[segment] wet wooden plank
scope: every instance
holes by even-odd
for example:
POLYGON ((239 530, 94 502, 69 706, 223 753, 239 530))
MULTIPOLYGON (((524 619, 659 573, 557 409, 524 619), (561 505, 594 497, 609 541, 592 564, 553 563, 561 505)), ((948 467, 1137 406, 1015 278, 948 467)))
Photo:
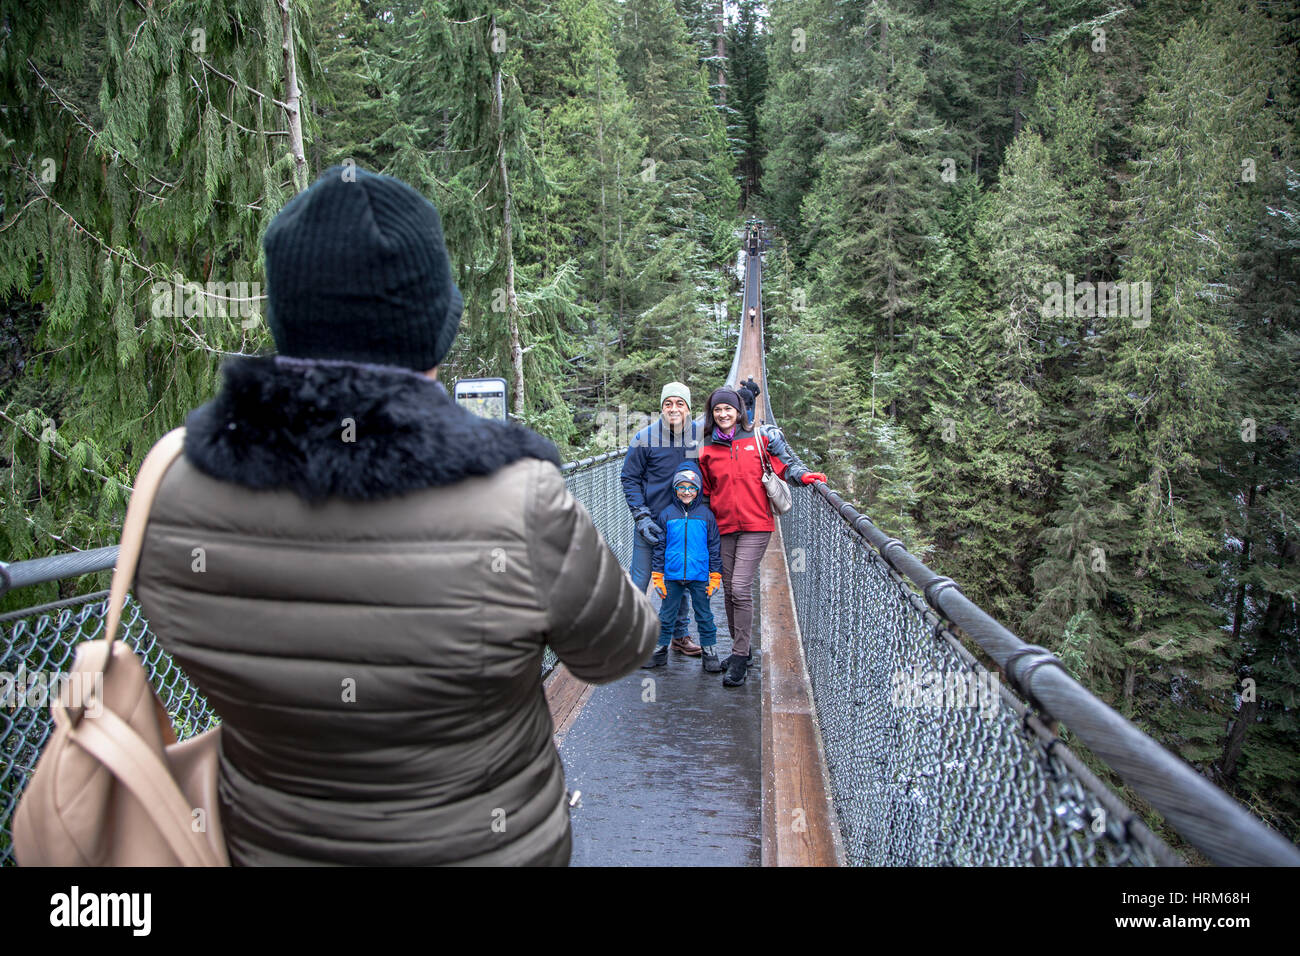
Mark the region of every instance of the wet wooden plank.
MULTIPOLYGON (((582 791, 581 804, 572 810, 573 842, 572 866, 758 866, 761 862, 761 669, 752 669, 743 687, 723 688, 720 674, 703 673, 701 660, 672 652, 667 667, 636 671, 619 680, 596 687, 564 737, 561 752, 568 788, 582 791)), ((725 657, 731 650, 721 589, 710 602, 719 632, 719 654, 725 657)), ((650 599, 657 605, 660 596, 652 590, 650 599)), ((761 623, 761 610, 756 607, 756 625, 761 623)))
POLYGON ((764 773, 763 839, 762 858, 764 866, 842 866, 844 855, 829 793, 829 782, 793 604, 779 526, 759 567, 764 604, 762 639, 764 651, 763 711, 764 773))
POLYGON ((554 727, 555 741, 557 747, 562 743, 564 736, 575 721, 583 706, 590 697, 594 686, 580 680, 570 673, 563 664, 558 664, 546 681, 544 688, 554 727))

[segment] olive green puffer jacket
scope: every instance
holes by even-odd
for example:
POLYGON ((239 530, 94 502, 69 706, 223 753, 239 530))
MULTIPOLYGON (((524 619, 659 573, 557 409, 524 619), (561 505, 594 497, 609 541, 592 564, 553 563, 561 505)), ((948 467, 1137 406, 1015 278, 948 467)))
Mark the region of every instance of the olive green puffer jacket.
POLYGON ((548 643, 577 677, 599 684, 637 668, 653 648, 659 627, 647 596, 637 592, 597 532, 585 508, 567 492, 553 445, 521 427, 480 420, 453 405, 441 385, 400 369, 258 357, 227 364, 223 392, 188 418, 185 452, 164 478, 152 512, 134 589, 155 633, 223 718, 220 809, 233 865, 336 864, 567 864, 571 837, 563 773, 540 680, 543 649, 548 643))

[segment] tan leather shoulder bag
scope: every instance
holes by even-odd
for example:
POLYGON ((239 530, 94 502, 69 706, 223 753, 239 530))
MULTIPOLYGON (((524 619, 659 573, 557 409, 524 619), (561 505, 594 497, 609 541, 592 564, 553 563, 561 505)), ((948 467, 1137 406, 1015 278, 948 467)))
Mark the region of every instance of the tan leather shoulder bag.
POLYGON ((144 667, 130 646, 116 639, 126 595, 133 582, 152 502, 168 468, 182 452, 184 428, 166 434, 147 454, 130 498, 111 586, 104 639, 85 641, 77 649, 68 688, 95 689, 80 702, 55 698, 51 706, 55 726, 17 807, 13 827, 15 857, 22 866, 229 866, 217 802, 220 727, 177 744, 171 721, 150 685, 144 667))
POLYGON ((775 474, 766 447, 766 438, 755 430, 755 441, 758 447, 763 469, 761 480, 767 494, 772 511, 777 515, 784 514, 790 511, 792 507, 792 495, 789 485, 775 474))

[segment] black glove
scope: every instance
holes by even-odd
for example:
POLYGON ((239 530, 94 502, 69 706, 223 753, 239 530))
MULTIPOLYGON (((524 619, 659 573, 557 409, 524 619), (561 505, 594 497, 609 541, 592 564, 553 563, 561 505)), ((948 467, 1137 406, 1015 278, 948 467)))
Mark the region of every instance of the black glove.
POLYGON ((648 515, 644 515, 637 520, 636 525, 636 530, 646 542, 652 545, 656 545, 661 542, 663 535, 662 530, 657 523, 654 518, 648 515))

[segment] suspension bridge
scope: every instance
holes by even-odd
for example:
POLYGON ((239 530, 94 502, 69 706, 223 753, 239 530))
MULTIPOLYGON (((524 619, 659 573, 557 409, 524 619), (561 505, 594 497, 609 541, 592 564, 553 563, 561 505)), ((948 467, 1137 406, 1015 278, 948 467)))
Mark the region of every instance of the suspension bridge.
MULTIPOLYGON (((669 668, 636 672, 608 686, 583 685, 549 654, 542 675, 571 792, 574 865, 1177 866, 1189 861, 1152 831, 1142 812, 1159 814, 1186 844, 1217 865, 1300 865, 1300 850, 1076 682, 1050 651, 1021 641, 962 594, 959 583, 936 574, 825 484, 793 489, 794 507, 780 518, 759 571, 756 594, 754 667, 745 686, 727 690, 695 660, 673 653, 669 668), (1120 796, 1126 791, 1141 797, 1142 813, 1120 796)), ((102 633, 108 591, 95 591, 0 616, 0 673, 67 671, 78 643, 102 633)), ((47 709, 21 705, 0 709, 0 865, 13 865, 10 830, 13 811, 53 725, 47 709)), ((564 477, 625 569, 631 562, 634 530, 619 479, 624 450, 565 464, 564 477)), ((206 730, 220 719, 162 648, 135 602, 129 600, 122 632, 144 661, 181 739, 206 730)), ((762 384, 754 418, 776 424, 764 359, 761 254, 746 243, 743 308, 729 384, 753 377, 762 384)), ((113 567, 116 547, 0 565, 0 593, 56 580, 71 591, 77 577, 113 567)), ((730 651, 721 589, 712 598, 721 654, 730 651)))

